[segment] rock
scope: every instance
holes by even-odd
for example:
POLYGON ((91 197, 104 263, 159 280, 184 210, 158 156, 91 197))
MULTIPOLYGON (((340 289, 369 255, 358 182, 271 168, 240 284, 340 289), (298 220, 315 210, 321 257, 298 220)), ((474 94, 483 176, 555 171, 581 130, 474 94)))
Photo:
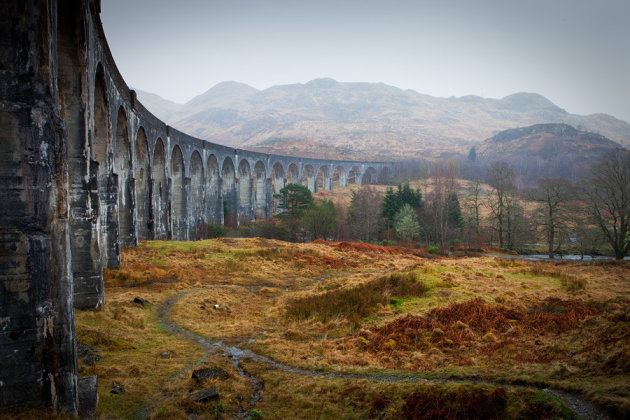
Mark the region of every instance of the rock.
POLYGON ((220 305, 216 304, 212 307, 216 310, 220 308, 220 305))
POLYGON ((89 346, 79 342, 77 344, 77 358, 81 360, 85 365, 89 366, 93 366, 96 361, 97 363, 100 359, 100 353, 95 349, 89 346))
POLYGON ((162 358, 171 358, 171 353, 169 351, 165 351, 160 354, 161 359, 162 358))
POLYGON ((201 305, 200 308, 202 310, 206 310, 206 307, 203 305, 201 305))
POLYGON ((194 370, 192 374, 192 378, 198 383, 204 382, 208 379, 219 379, 224 380, 230 377, 229 373, 223 369, 217 366, 210 368, 203 368, 194 370))
POLYGON ((219 399, 219 395, 217 389, 215 388, 209 388, 211 389, 204 390, 193 394, 192 399, 197 402, 206 402, 214 400, 219 399))
POLYGON ((139 297, 135 297, 133 301, 135 303, 139 304, 144 307, 151 304, 149 301, 139 297))
POLYGON ((230 308, 227 306, 225 306, 224 309, 226 311, 230 311, 230 308))
POLYGON ((96 375, 85 377, 78 379, 78 388, 79 410, 79 417, 82 419, 95 419, 98 405, 98 380, 96 375))
POLYGON ((112 384, 112 386, 110 392, 112 394, 120 395, 125 393, 125 391, 122 385, 117 382, 113 381, 112 384))

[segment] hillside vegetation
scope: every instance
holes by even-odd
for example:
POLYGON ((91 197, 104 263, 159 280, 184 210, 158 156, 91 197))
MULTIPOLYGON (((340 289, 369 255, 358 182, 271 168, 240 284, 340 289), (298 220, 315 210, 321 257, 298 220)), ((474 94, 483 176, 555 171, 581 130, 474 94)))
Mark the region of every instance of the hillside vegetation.
POLYGON ((359 243, 317 241, 304 245, 273 240, 225 238, 193 242, 147 242, 122 252, 122 267, 105 271, 107 305, 101 312, 76 311, 81 375, 98 374, 102 417, 107 418, 172 418, 249 416, 253 418, 356 419, 387 418, 574 418, 570 408, 555 397, 562 389, 609 410, 614 416, 630 416, 630 267, 627 262, 599 264, 539 263, 485 257, 453 258, 431 256, 424 251, 359 243), (219 397, 209 402, 194 402, 197 391, 216 387, 219 397), (201 383, 191 378, 193 370, 205 367, 216 374, 201 383), (228 346, 246 351, 241 356, 233 349, 226 358, 228 346), (135 296, 149 301, 144 304, 134 303, 135 296), (556 394, 543 392, 543 388, 554 388, 556 394), (111 393, 120 386, 125 393, 111 393))

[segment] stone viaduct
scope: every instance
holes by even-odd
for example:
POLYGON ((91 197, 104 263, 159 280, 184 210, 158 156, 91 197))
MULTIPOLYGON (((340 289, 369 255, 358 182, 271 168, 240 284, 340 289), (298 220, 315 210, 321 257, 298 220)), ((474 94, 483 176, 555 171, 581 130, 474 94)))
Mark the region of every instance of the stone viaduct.
POLYGON ((100 23, 100 0, 0 0, 0 407, 23 405, 50 407, 75 416, 79 408, 74 307, 96 309, 104 305, 103 268, 120 266, 120 247, 132 246, 145 239, 195 240, 199 237, 200 227, 207 223, 237 224, 271 216, 276 211, 272 195, 289 182, 305 184, 312 191, 350 183, 367 184, 385 181, 394 171, 392 164, 324 160, 264 154, 222 146, 186 135, 166 125, 142 107, 117 70, 100 23))

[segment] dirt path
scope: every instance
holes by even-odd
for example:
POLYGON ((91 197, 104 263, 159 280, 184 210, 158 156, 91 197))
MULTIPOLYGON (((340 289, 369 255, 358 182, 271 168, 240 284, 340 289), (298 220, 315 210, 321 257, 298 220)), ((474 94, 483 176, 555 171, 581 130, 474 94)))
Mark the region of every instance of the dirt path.
MULTIPOLYGON (((515 384, 491 382, 482 380, 462 379, 427 379, 411 376, 402 376, 387 374, 363 374, 326 372, 306 369, 281 363, 272 359, 249 350, 227 345, 220 341, 211 341, 169 320, 172 306, 184 296, 198 292, 204 289, 196 289, 182 292, 162 303, 157 309, 157 315, 168 331, 185 339, 196 343, 202 347, 206 353, 205 359, 210 353, 221 352, 231 358, 240 375, 251 381, 254 390, 250 397, 249 408, 245 410, 241 410, 235 415, 235 419, 241 419, 248 418, 261 395, 263 387, 261 380, 250 374, 241 366, 240 359, 249 359, 289 373, 337 379, 362 380, 368 380, 386 382, 404 382, 433 383, 437 384, 471 382, 500 387, 515 384)), ((612 419, 597 407, 577 395, 558 390, 529 386, 540 390, 559 399, 574 412, 579 419, 590 420, 607 420, 612 419)))

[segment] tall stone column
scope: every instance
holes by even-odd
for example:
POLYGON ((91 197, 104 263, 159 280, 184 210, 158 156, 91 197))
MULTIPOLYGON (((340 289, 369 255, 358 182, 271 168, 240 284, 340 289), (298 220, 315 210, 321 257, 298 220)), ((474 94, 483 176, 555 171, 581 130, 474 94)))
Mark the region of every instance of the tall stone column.
POLYGON ((59 116, 55 45, 57 23, 55 2, 0 0, 0 55, 2 62, 0 79, 0 406, 26 405, 52 407, 75 416, 78 408, 76 349, 69 236, 69 205, 68 156, 66 126, 59 116))

